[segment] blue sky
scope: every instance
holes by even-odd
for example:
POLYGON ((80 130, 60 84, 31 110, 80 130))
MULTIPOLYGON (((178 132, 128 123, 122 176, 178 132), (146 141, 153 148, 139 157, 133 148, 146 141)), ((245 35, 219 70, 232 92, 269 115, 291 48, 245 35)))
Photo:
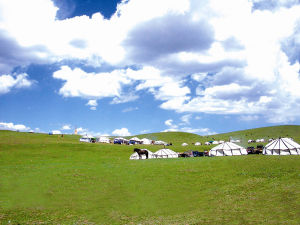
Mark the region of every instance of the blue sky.
POLYGON ((195 0, 130 0, 122 1, 100 0, 43 0, 11 1, 0 0, 0 129, 43 132, 72 133, 76 127, 80 134, 107 135, 131 135, 145 133, 167 131, 184 131, 204 135, 265 126, 300 123, 300 81, 299 77, 300 65, 300 2, 296 0, 230 0, 226 1, 212 0, 199 1, 195 0))

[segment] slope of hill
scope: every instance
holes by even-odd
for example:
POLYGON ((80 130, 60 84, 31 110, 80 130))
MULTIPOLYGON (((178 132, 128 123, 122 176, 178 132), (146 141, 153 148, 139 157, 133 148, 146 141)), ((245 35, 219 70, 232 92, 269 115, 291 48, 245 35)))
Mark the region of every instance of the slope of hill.
POLYGON ((200 141, 203 137, 199 135, 191 133, 181 132, 162 132, 158 133, 152 133, 139 135, 135 136, 141 139, 143 138, 147 138, 153 140, 162 140, 169 143, 171 142, 174 144, 180 144, 184 142, 192 143, 195 142, 200 141))

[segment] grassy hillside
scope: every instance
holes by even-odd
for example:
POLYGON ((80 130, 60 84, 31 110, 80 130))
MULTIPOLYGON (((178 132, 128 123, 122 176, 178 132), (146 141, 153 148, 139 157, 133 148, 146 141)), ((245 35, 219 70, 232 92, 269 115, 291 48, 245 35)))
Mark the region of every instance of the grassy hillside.
MULTIPOLYGON (((272 156, 254 155, 250 156, 160 159, 130 161, 129 157, 133 150, 133 146, 105 144, 80 143, 76 135, 66 135, 62 138, 58 135, 20 133, 8 131, 0 131, 0 224, 300 224, 300 156, 272 156)), ((202 140, 212 138, 171 132, 159 134, 158 139, 174 142, 172 149, 176 151, 185 149, 180 146, 181 141, 192 142, 189 136, 202 140), (181 138, 179 142, 170 137, 181 138)), ((148 146, 150 150, 154 151, 161 146, 148 146)), ((284 127, 280 127, 276 134, 286 131, 284 127)), ((297 128, 288 135, 297 135, 297 128)), ((299 140, 299 135, 294 137, 299 140)))

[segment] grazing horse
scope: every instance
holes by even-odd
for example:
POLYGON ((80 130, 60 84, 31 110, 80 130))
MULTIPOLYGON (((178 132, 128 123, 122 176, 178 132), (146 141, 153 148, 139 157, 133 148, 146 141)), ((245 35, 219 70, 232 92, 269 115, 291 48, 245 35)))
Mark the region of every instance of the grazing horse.
POLYGON ((142 155, 146 155, 146 159, 148 159, 148 151, 144 149, 134 148, 134 152, 135 152, 139 155, 139 159, 143 158, 142 157, 142 155))

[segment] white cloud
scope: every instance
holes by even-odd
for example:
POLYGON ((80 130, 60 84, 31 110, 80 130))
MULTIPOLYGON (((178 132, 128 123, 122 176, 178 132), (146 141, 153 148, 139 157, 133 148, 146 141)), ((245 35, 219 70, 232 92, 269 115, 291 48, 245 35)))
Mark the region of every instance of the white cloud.
POLYGON ((201 135, 212 135, 217 133, 213 131, 212 131, 208 128, 196 128, 186 127, 182 127, 180 130, 184 132, 195 133, 201 135))
POLYGON ((62 130, 71 130, 71 125, 67 124, 65 125, 63 125, 61 129, 62 130))
POLYGON ((241 115, 239 119, 245 121, 252 121, 260 119, 259 118, 259 116, 255 115, 242 115, 242 117, 241 115))
POLYGON ((10 123, 0 122, 0 130, 11 130, 18 131, 16 130, 21 131, 28 131, 32 128, 26 126, 22 124, 18 124, 10 123))
POLYGON ((165 125, 170 126, 171 126, 173 121, 174 120, 170 119, 165 121, 165 125))
POLYGON ((73 97, 94 98, 98 98, 120 96, 121 92, 121 84, 127 84, 131 81, 124 75, 125 70, 117 70, 110 73, 87 73, 80 69, 76 67, 73 71, 69 66, 64 66, 58 71, 54 72, 53 77, 65 81, 64 85, 58 92, 65 97, 73 97))
POLYGON ((129 107, 122 110, 122 112, 125 112, 123 113, 128 112, 134 111, 140 109, 137 107, 129 107))
POLYGON ((182 121, 186 124, 190 124, 190 120, 192 117, 192 115, 190 114, 185 114, 187 115, 183 115, 181 118, 182 121))
POLYGON ((97 100, 89 100, 87 104, 89 106, 97 106, 98 105, 97 100))
POLYGON ((139 97, 140 96, 130 93, 129 94, 123 95, 116 97, 115 96, 111 102, 111 104, 116 104, 125 103, 137 100, 139 97))
POLYGON ((120 129, 115 129, 112 133, 112 135, 117 136, 130 136, 131 134, 128 130, 127 128, 122 128, 120 129))
MULTIPOLYGON (((0 2, 1 17, 0 22, 1 33, 0 38, 1 48, 0 57, 3 70, 19 65, 27 65, 33 62, 60 62, 67 59, 73 59, 98 67, 105 64, 118 68, 127 68, 133 65, 140 69, 136 71, 116 69, 106 73, 88 73, 78 68, 72 69, 66 66, 53 74, 54 78, 62 80, 64 83, 59 93, 65 97, 81 97, 87 99, 113 98, 112 104, 123 103, 136 100, 140 91, 147 91, 153 94, 156 100, 162 101, 161 108, 181 112, 199 112, 217 114, 263 115, 269 122, 279 121, 286 122, 300 117, 296 109, 300 107, 300 97, 299 62, 297 50, 299 46, 297 24, 300 18, 300 3, 295 0, 281 1, 252 0, 229 0, 225 1, 213 0, 202 1, 192 0, 169 0, 161 1, 133 0, 119 4, 117 12, 109 19, 104 19, 100 12, 90 16, 81 16, 63 20, 56 20, 57 9, 51 0, 29 0, 24 3, 17 0, 0 2), (185 85, 187 76, 200 83, 194 98, 192 88, 185 85), (129 96, 124 87, 131 87, 133 91, 129 96), (283 48, 287 40, 293 40, 283 48), (7 50, 6 45, 15 47, 7 50), (181 38, 174 38, 179 33, 181 38)), ((18 88, 15 82, 17 78, 6 77, 2 74, 1 79, 9 80, 7 85, 0 85, 0 93, 7 93, 14 87, 18 88)), ((26 77, 22 86, 26 87, 26 77)), ((93 111, 97 106, 90 106, 93 111)))
POLYGON ((5 94, 9 92, 14 88, 16 89, 23 88, 27 88, 33 85, 34 81, 28 79, 28 75, 25 73, 21 73, 23 74, 5 75, 1 75, 0 78, 0 94, 5 94))
POLYGON ((96 110, 98 105, 97 100, 89 100, 87 104, 85 105, 91 106, 90 109, 92 110, 96 110))

